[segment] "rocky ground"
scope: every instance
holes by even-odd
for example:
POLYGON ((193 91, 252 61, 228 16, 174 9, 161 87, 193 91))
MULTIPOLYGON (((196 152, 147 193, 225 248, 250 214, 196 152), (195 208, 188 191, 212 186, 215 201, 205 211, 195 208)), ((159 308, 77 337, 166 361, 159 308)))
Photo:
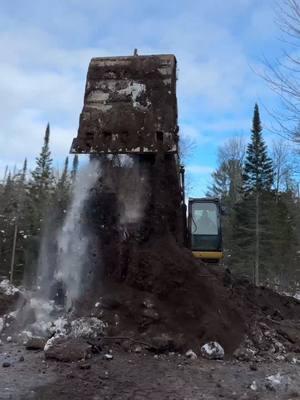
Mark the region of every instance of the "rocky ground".
POLYGON ((145 350, 142 346, 136 345, 130 352, 125 342, 121 344, 106 345, 99 354, 94 355, 89 359, 70 362, 61 362, 45 359, 44 352, 37 350, 33 351, 19 345, 6 344, 1 347, 0 392, 0 399, 28 400, 32 399, 41 400, 56 399, 65 400, 69 399, 118 400, 162 400, 229 399, 300 399, 300 366, 296 360, 251 362, 243 362, 236 360, 207 360, 203 358, 192 359, 186 356, 175 353, 162 354, 158 355, 145 350))
POLYGON ((0 317, 0 399, 33 400, 68 399, 140 400, 157 399, 161 400, 228 399, 300 399, 300 302, 288 296, 281 296, 267 288, 256 288, 246 282, 227 279, 223 272, 215 274, 210 272, 215 284, 207 284, 206 296, 202 295, 201 302, 195 297, 196 286, 185 294, 193 293, 194 303, 185 303, 188 313, 150 292, 127 288, 122 285, 106 287, 96 302, 79 304, 80 314, 70 312, 57 315, 49 305, 40 303, 37 309, 32 294, 18 291, 7 282, 1 282, 0 299, 2 306, 0 317), (226 303, 244 310, 244 322, 240 324, 240 311, 231 313, 226 303), (25 327, 20 323, 22 315, 31 316, 25 327), (202 319, 195 306, 202 303, 202 319), (51 320, 44 320, 46 310, 51 320), (239 329, 239 336, 234 334, 234 329, 239 329), (44 337, 38 336, 36 332, 45 333, 44 337), (208 289, 214 289, 214 298, 208 289), (204 335, 198 330, 205 327, 204 335))

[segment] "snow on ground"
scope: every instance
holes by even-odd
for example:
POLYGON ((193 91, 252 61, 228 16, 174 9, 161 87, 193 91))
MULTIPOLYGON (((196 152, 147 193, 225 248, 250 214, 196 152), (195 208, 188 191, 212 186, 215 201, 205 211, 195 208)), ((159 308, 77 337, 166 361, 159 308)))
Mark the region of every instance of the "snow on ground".
POLYGON ((298 293, 297 291, 293 297, 298 300, 300 301, 300 290, 298 293))
POLYGON ((19 292, 20 292, 20 290, 14 286, 14 285, 10 283, 8 279, 5 279, 0 282, 0 291, 6 295, 11 296, 19 292))

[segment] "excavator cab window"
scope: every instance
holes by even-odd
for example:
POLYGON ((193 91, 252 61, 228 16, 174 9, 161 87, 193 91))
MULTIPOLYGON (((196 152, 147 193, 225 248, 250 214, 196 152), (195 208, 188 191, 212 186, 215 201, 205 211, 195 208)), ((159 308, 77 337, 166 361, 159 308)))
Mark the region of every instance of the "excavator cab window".
POLYGON ((188 221, 189 239, 190 247, 196 257, 207 259, 218 259, 222 258, 222 240, 220 219, 221 209, 218 199, 189 199, 189 216, 188 221))

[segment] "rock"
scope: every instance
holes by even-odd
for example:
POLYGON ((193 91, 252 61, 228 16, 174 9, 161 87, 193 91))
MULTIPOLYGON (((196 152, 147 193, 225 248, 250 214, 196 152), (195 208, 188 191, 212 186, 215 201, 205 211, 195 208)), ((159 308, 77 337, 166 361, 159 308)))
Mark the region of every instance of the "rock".
POLYGON ((277 330, 278 333, 282 336, 287 339, 292 343, 296 345, 300 345, 300 332, 299 327, 294 321, 290 321, 286 320, 284 326, 282 323, 280 326, 277 330))
POLYGON ((11 363, 6 361, 7 362, 3 362, 2 365, 3 368, 6 368, 11 366, 11 363))
POLYGON ((289 363, 297 364, 297 356, 295 354, 291 353, 286 356, 286 361, 291 362, 289 363), (296 359, 296 363, 295 361, 296 359))
POLYGON ((137 345, 137 347, 136 345, 133 351, 136 353, 141 353, 142 351, 142 346, 141 345, 137 345))
POLYGON ((30 337, 25 344, 26 349, 29 350, 43 350, 47 341, 44 338, 40 337, 30 337))
POLYGON ((201 347, 201 354, 204 358, 218 360, 222 360, 224 357, 224 350, 222 346, 217 342, 210 342, 208 343, 207 343, 201 347))
POLYGON ((237 348, 233 354, 234 357, 240 361, 253 361, 255 358, 255 354, 254 350, 247 348, 237 348))
POLYGON ((190 349, 191 350, 189 350, 185 353, 186 357, 190 358, 190 359, 194 360, 198 358, 196 353, 190 349))
POLYGON ((0 334, 1 334, 4 328, 4 319, 2 318, 0 318, 0 334))
POLYGON ((251 390, 256 391, 257 391, 258 387, 257 388, 257 384, 255 380, 251 383, 250 388, 251 390))
POLYGON ((10 336, 8 336, 6 340, 8 343, 12 342, 12 337, 10 336))
POLYGON ((90 358, 91 354, 91 346, 87 344, 84 340, 79 338, 57 337, 50 343, 47 342, 44 350, 46 359, 54 359, 58 361, 70 362, 90 358))
POLYGON ((19 361, 20 362, 24 362, 25 361, 24 356, 20 356, 19 361))
POLYGON ((285 351, 285 347, 281 342, 277 341, 274 342, 275 352, 282 353, 286 352, 285 351))
POLYGON ((250 370, 255 371, 257 371, 257 365, 255 364, 250 364, 250 370))
POLYGON ((103 358, 103 359, 108 360, 112 360, 113 359, 113 355, 108 353, 104 355, 103 358))
POLYGON ((160 335, 152 338, 151 342, 152 348, 152 350, 154 350, 158 352, 162 352, 171 351, 175 349, 175 344, 173 339, 167 334, 164 334, 164 333, 160 335))
POLYGON ((283 387, 286 389, 291 382, 291 380, 289 377, 281 375, 279 371, 276 375, 271 375, 267 377, 266 376, 266 381, 265 386, 268 390, 273 391, 275 391, 282 386, 283 387))
POLYGON ((87 363, 82 363, 84 364, 79 364, 79 369, 86 370, 91 369, 91 365, 87 363))
POLYGON ((157 311, 156 311, 152 308, 145 308, 142 313, 143 316, 154 321, 156 321, 160 320, 160 316, 157 311))
POLYGON ((103 334, 103 331, 106 326, 105 323, 97 318, 93 317, 84 317, 73 320, 71 324, 71 336, 75 338, 80 338, 80 337, 88 339, 93 338, 95 338, 94 339, 103 334))

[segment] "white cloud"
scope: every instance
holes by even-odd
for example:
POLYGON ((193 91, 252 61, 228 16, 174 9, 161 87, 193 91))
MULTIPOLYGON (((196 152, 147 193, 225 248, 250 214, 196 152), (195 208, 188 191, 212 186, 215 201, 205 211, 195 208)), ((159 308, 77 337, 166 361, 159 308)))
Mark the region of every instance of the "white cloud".
POLYGON ((185 2, 174 0, 172 7, 157 0, 139 2, 126 0, 113 0, 109 2, 102 0, 90 0, 86 2, 72 0, 68 2, 52 1, 42 0, 38 3, 29 1, 16 8, 13 13, 6 10, 0 18, 0 165, 20 163, 26 155, 32 160, 38 154, 47 122, 51 123, 51 147, 55 158, 63 159, 68 153, 72 138, 76 135, 79 116, 83 102, 84 86, 88 63, 92 56, 117 55, 132 53, 134 47, 138 47, 141 53, 156 53, 171 52, 177 55, 179 70, 178 95, 181 130, 184 139, 201 144, 222 140, 221 132, 244 129, 249 122, 242 116, 245 112, 245 104, 251 100, 265 94, 264 84, 248 67, 256 62, 251 51, 244 44, 256 36, 255 27, 259 24, 261 36, 269 32, 263 32, 263 20, 272 14, 268 1, 250 0, 212 0, 206 3, 189 0, 185 2), (252 27, 243 26, 243 22, 249 19, 252 27), (207 123, 208 115, 212 122, 207 123))

